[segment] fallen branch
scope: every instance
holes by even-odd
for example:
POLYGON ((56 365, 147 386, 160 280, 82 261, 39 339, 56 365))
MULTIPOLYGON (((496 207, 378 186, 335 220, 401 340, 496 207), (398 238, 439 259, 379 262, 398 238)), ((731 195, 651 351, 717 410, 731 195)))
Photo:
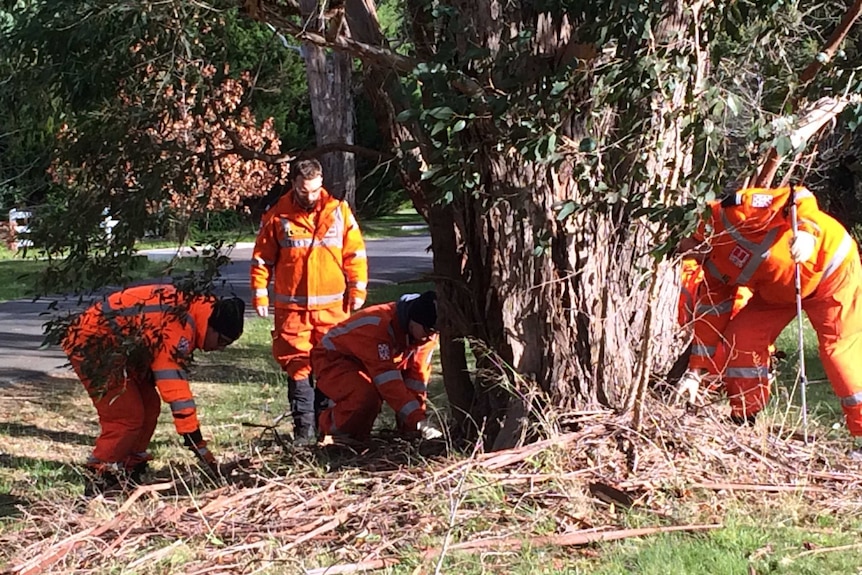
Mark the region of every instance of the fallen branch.
MULTIPOLYGON (((685 531, 704 531, 720 528, 721 524, 708 524, 704 525, 690 525, 648 528, 628 529, 612 531, 596 531, 592 530, 526 539, 510 537, 506 538, 492 538, 469 541, 449 546, 448 551, 459 551, 476 552, 492 549, 499 551, 511 551, 518 550, 525 546, 573 546, 645 536, 663 533, 685 531)), ((436 557, 442 550, 434 549, 423 552, 423 559, 429 559, 436 557)))
POLYGON ((700 489, 720 491, 749 491, 772 492, 798 492, 827 493, 832 492, 832 490, 816 486, 804 485, 779 485, 757 484, 714 483, 696 483, 689 486, 694 489, 700 489))

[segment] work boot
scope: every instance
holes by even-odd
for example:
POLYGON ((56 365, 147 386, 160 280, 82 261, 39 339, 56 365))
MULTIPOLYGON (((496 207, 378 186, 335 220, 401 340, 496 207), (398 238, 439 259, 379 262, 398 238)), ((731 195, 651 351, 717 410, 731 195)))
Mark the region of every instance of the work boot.
POLYGON ((106 495, 122 491, 124 483, 126 479, 124 471, 118 463, 87 463, 84 474, 85 479, 84 492, 84 496, 88 498, 96 497, 101 494, 106 495))
POLYGON ((309 377, 298 379, 288 377, 288 397, 294 424, 294 438, 293 442, 295 446, 306 446, 316 443, 317 439, 315 416, 315 390, 309 377))
POLYGON ((295 423, 293 445, 296 447, 303 447, 316 444, 318 439, 316 430, 312 427, 307 425, 296 425, 295 423))
POLYGON ((147 461, 144 461, 137 464, 130 470, 129 475, 129 480, 133 483, 141 485, 144 481, 143 477, 149 470, 149 466, 147 461))

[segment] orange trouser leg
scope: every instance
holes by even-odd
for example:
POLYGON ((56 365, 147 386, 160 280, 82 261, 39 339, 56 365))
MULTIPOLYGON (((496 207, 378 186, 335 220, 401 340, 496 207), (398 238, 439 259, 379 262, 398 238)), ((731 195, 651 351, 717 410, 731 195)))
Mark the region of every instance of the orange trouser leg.
POLYGON ((132 451, 126 462, 126 468, 132 468, 138 463, 150 460, 151 456, 146 452, 154 434, 160 413, 161 401, 155 386, 153 375, 150 370, 138 373, 129 373, 129 380, 133 380, 139 392, 143 409, 143 419, 141 428, 137 438, 132 447, 132 451))
POLYGON ((90 462, 95 463, 118 463, 122 465, 135 453, 144 426, 145 416, 144 401, 141 396, 140 386, 134 378, 126 379, 122 372, 117 371, 102 385, 97 384, 84 374, 83 361, 81 357, 70 357, 70 362, 89 394, 98 414, 101 428, 101 432, 95 443, 90 462))
POLYGON ((314 311, 302 310, 275 309, 275 328, 272 333, 273 340, 272 351, 273 357, 290 377, 296 380, 307 378, 311 373, 310 352, 332 326, 347 318, 349 314, 340 307, 314 311))
POLYGON ((766 303, 755 295, 748 303, 729 323, 724 333, 727 347, 727 361, 723 376, 731 407, 732 416, 745 417, 754 415, 764 408, 770 397, 769 376, 770 346, 795 315, 795 305, 774 305, 766 303))
POLYGON ((369 438, 375 420, 382 408, 382 399, 368 375, 360 370, 358 365, 348 360, 340 360, 327 365, 317 376, 317 387, 335 404, 320 414, 318 422, 319 429, 326 435, 347 435, 359 439, 369 438))
POLYGON ((837 272, 846 275, 831 286, 835 290, 826 296, 819 294, 804 301, 805 310, 818 335, 820 355, 823 366, 834 392, 840 400, 850 435, 862 437, 862 368, 859 363, 862 356, 862 280, 857 262, 853 262, 837 272))

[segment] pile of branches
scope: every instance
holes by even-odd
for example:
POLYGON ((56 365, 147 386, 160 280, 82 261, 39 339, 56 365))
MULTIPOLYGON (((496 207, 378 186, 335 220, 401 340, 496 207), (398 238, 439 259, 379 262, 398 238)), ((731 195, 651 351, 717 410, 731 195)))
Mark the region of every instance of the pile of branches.
POLYGON ((650 407, 651 419, 638 431, 631 429, 626 419, 608 412, 572 413, 562 418, 565 432, 530 445, 494 453, 455 453, 442 443, 412 443, 379 437, 363 449, 338 444, 279 454, 277 442, 259 441, 257 459, 233 470, 220 487, 184 494, 175 480, 140 486, 120 497, 79 502, 77 511, 30 507, 22 530, 0 538, 11 559, 4 574, 25 575, 93 570, 114 563, 134 572, 181 554, 184 574, 253 573, 275 568, 318 575, 370 571, 408 561, 432 568, 453 552, 518 551, 523 546, 587 546, 593 543, 670 531, 699 531, 721 527, 721 514, 681 512, 683 502, 708 501, 711 494, 721 493, 724 501, 738 494, 756 496, 761 492, 786 492, 817 504, 821 510, 858 511, 862 474, 840 444, 815 438, 807 442, 795 432, 759 423, 754 427, 729 426, 718 408, 709 406, 694 413, 653 400, 650 407), (650 527, 626 529, 620 509, 638 509, 650 527))

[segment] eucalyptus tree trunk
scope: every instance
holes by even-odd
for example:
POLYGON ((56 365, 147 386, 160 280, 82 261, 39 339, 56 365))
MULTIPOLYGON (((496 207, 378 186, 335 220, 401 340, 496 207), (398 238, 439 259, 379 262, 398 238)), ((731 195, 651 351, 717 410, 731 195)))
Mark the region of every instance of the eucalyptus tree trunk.
MULTIPOLYGON (((318 146, 322 147, 333 144, 354 144, 354 101, 352 91, 352 56, 343 52, 336 52, 305 41, 302 47, 306 68, 314 127, 318 146)), ((355 159, 353 153, 339 150, 326 152, 319 158, 323 168, 325 186, 334 195, 349 202, 352 207, 355 203, 355 159)), ((320 6, 318 0, 300 0, 300 9, 308 30, 323 34, 326 20, 320 17, 320 6)))
MULTIPOLYGON (((652 221, 637 210, 676 202, 690 164, 691 144, 683 135, 684 105, 696 98, 706 60, 698 38, 685 35, 696 28, 697 6, 685 0, 668 1, 653 15, 658 23, 647 41, 637 38, 605 47, 578 43, 579 27, 589 25, 565 14, 536 13, 532 3, 491 0, 453 0, 438 3, 439 18, 432 18, 424 1, 407 0, 418 61, 439 61, 443 47, 464 57, 478 46, 488 50, 482 66, 460 65, 446 88, 424 88, 421 106, 426 110, 467 98, 471 121, 451 132, 449 145, 463 156, 441 156, 440 137, 415 118, 395 118, 412 105, 394 69, 373 61, 364 61, 364 83, 382 131, 400 158, 401 177, 419 209, 429 220, 434 252, 435 277, 441 298, 444 379, 457 422, 484 434, 486 448, 504 448, 523 440, 533 432, 552 431, 557 413, 603 407, 634 414, 635 425, 640 423, 640 402, 650 376, 666 372, 677 356, 675 269, 649 252, 668 235, 663 221, 652 221), (628 58, 646 58, 670 47, 687 58, 686 66, 655 66, 660 78, 646 95, 603 102, 595 90, 604 68, 628 58), (563 112, 563 121, 543 123, 560 131, 547 147, 557 160, 525 154, 517 141, 526 122, 540 121, 563 112), (440 180, 421 175, 435 166, 458 176, 452 166, 465 165, 474 186, 441 202, 440 180), (575 76, 566 102, 541 107, 542 83, 567 65, 575 76), (482 107, 508 89, 526 99, 493 110, 482 107), (477 367, 468 375, 464 341, 468 342, 477 367), (513 45, 523 51, 513 57, 513 45)), ((346 0, 346 12, 353 40, 385 47, 371 0, 346 0)))

